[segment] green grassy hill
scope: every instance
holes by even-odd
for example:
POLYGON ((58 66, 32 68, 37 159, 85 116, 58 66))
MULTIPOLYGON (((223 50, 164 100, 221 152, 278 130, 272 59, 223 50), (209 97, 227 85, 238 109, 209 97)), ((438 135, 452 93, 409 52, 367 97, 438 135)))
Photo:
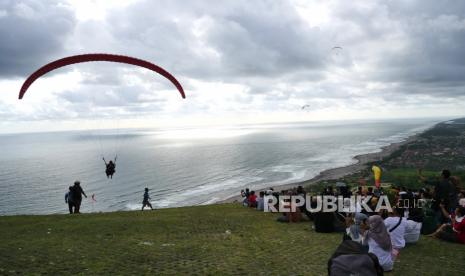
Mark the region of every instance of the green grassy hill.
MULTIPOLYGON (((220 274, 287 275, 326 275, 326 262, 341 240, 341 234, 321 234, 313 232, 310 221, 297 224, 283 224, 275 221, 277 214, 263 213, 234 204, 225 204, 147 211, 73 215, 25 216, 0 217, 0 274, 47 274, 54 275, 77 274, 111 274, 158 275, 163 274, 216 275, 220 274)), ((462 275, 465 271, 465 245, 452 244, 422 237, 419 244, 405 248, 402 252, 392 275, 462 275)))

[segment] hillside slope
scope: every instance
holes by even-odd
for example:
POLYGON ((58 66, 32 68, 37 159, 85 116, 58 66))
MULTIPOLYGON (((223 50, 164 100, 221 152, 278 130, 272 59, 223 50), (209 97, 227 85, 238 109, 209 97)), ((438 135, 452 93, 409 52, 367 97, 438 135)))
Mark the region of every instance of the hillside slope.
MULTIPOLYGON (((95 274, 178 274, 201 275, 209 274, 300 275, 326 275, 326 265, 329 257, 341 240, 341 234, 321 234, 313 232, 310 221, 297 224, 283 224, 275 221, 277 214, 263 213, 234 204, 215 205, 179 208, 140 212, 124 212, 72 215, 24 216, 0 217, 0 274, 28 274, 45 273, 55 275, 62 275, 70 273, 95 274)), ((395 264, 395 271, 389 275, 462 275, 465 270, 465 246, 438 241, 423 236, 421 240, 416 246, 408 247, 401 252, 400 261, 395 264)))

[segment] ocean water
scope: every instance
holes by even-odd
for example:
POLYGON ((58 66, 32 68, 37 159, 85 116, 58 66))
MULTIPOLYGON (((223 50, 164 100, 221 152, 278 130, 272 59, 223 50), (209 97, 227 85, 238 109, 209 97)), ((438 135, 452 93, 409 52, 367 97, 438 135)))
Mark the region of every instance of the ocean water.
POLYGON ((153 206, 160 208, 213 203, 237 194, 246 187, 257 189, 279 184, 291 183, 312 178, 324 170, 351 164, 355 155, 379 151, 384 146, 401 141, 434 125, 438 120, 411 120, 331 122, 241 126, 222 128, 151 130, 101 130, 66 132, 0 135, 0 215, 67 213, 67 206, 64 201, 64 194, 77 178, 89 198, 83 200, 82 212, 97 212, 140 209, 144 188, 149 187, 153 206), (118 157, 115 177, 111 181, 106 178, 102 155, 111 160, 117 153, 118 157), (96 203, 89 199, 91 194, 95 195, 96 203))

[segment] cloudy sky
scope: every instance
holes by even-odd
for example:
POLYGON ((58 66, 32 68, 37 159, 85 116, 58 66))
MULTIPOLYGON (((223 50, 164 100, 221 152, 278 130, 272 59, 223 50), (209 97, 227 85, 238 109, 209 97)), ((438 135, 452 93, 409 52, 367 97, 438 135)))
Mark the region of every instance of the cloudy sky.
POLYGON ((465 3, 461 1, 426 0, 372 1, 277 1, 162 1, 156 0, 114 1, 77 1, 0 0, 0 132, 51 130, 93 127, 96 120, 115 118, 123 125, 135 127, 232 124, 318 120, 425 117, 437 116, 454 117, 465 115, 465 3), (82 53, 108 53, 132 56, 148 60, 161 66, 175 75, 184 87, 187 98, 183 101, 169 81, 145 69, 112 63, 101 62, 73 65, 54 71, 34 83, 20 102, 17 97, 23 81, 39 67, 58 58, 82 53), (302 111, 304 105, 310 106, 302 111))

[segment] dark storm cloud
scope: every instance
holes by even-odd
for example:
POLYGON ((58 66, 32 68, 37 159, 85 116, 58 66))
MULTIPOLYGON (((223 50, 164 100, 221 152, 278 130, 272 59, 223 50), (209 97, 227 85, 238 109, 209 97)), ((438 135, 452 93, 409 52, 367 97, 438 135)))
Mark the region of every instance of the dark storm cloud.
MULTIPOLYGON (((464 87, 465 51, 464 4, 460 2, 445 1, 438 7, 437 1, 406 1, 352 2, 338 2, 331 6, 331 21, 322 26, 312 27, 305 23, 288 1, 239 1, 217 4, 209 2, 182 3, 173 1, 140 2, 110 17, 110 21, 118 23, 110 27, 114 37, 119 37, 130 45, 137 45, 136 50, 172 68, 179 74, 199 79, 242 83, 249 87, 248 92, 254 94, 268 93, 276 88, 278 83, 286 82, 290 85, 324 81, 329 65, 352 71, 355 62, 373 67, 359 79, 365 82, 374 81, 397 84, 397 93, 439 93, 439 90, 423 88, 442 87, 464 87), (343 43, 343 52, 336 63, 330 48, 343 43), (199 34, 195 34, 195 25, 199 30, 199 34), (125 22, 132 22, 129 29, 125 22)), ((345 97, 338 91, 323 90, 319 97, 345 97)), ((462 89, 450 89, 450 96, 456 96, 462 89)))
POLYGON ((271 7, 269 11, 264 13, 260 6, 255 9, 245 9, 229 16, 224 19, 215 23, 208 35, 207 40, 221 55, 221 62, 224 68, 228 68, 231 74, 245 76, 253 75, 274 77, 293 73, 303 70, 314 70, 323 68, 323 60, 321 56, 323 52, 322 36, 317 29, 313 29, 304 24, 299 18, 293 8, 286 5, 276 5, 279 7, 271 7), (260 12, 264 16, 259 16, 260 12))
MULTIPOLYGON (((465 47, 465 3, 460 1, 386 1, 375 4, 373 2, 356 5, 348 4, 338 6, 334 11, 335 17, 353 27, 348 29, 353 31, 354 35, 348 37, 360 39, 359 43, 352 41, 354 43, 349 47, 364 49, 364 51, 355 52, 359 62, 372 62, 373 70, 365 76, 365 81, 379 81, 387 83, 397 83, 405 86, 399 88, 399 93, 426 93, 434 95, 438 88, 444 88, 453 86, 462 88, 459 93, 463 93, 465 84, 465 47), (366 46, 367 42, 371 42, 368 47, 366 46)), ((451 88, 449 97, 457 96, 457 90, 451 88)))
MULTIPOLYGON (((200 102, 202 91, 195 91, 197 82, 238 85, 237 95, 232 96, 230 104, 222 108, 229 110, 256 109, 262 111, 289 110, 300 102, 310 102, 314 108, 328 108, 334 106, 357 107, 358 103, 369 108, 364 99, 372 96, 380 101, 399 104, 421 103, 419 99, 432 100, 426 95, 440 99, 459 98, 465 91, 465 4, 459 1, 324 1, 328 9, 328 20, 310 25, 291 1, 155 1, 141 0, 121 8, 114 7, 109 10, 103 20, 76 21, 72 11, 55 1, 5 1, 0 4, 0 36, 5 43, 0 43, 0 78, 26 74, 45 62, 64 55, 85 52, 107 52, 132 56, 149 60, 173 73, 184 86, 193 105, 186 107, 187 112, 216 109, 209 101, 200 102), (342 50, 336 53, 331 49, 335 46, 342 46, 342 50)), ((151 110, 162 110, 163 96, 154 95, 153 91, 173 89, 172 84, 162 78, 116 64, 92 63, 73 67, 83 74, 82 88, 56 94, 70 105, 71 114, 80 114, 79 110, 90 110, 94 107, 107 108, 114 106, 123 107, 126 112, 147 112, 151 110), (139 85, 127 80, 128 76, 139 85)))
POLYGON ((62 52, 67 38, 71 33, 75 24, 74 13, 69 9, 57 1, 21 1, 5 0, 0 2, 0 37, 1 41, 0 46, 0 77, 20 76, 24 76, 31 73, 41 65, 59 56, 60 52, 62 52))
POLYGON ((228 3, 202 2, 145 1, 139 2, 123 11, 110 14, 109 21, 116 22, 109 27, 114 36, 121 39, 129 52, 137 52, 144 56, 152 58, 183 74, 202 79, 212 79, 228 80, 260 76, 272 77, 290 74, 303 70, 318 70, 324 66, 324 60, 320 57, 330 47, 322 33, 316 28, 311 28, 297 15, 296 11, 288 1, 233 1, 228 3), (126 22, 131 22, 131 28, 127 27, 126 22))

